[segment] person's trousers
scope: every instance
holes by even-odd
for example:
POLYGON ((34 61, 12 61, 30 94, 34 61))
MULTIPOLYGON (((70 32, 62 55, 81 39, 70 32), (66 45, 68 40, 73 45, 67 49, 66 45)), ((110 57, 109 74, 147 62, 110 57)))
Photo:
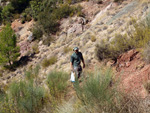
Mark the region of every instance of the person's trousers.
POLYGON ((79 66, 74 67, 75 75, 78 77, 76 78, 80 78, 82 72, 82 68, 80 64, 79 66))

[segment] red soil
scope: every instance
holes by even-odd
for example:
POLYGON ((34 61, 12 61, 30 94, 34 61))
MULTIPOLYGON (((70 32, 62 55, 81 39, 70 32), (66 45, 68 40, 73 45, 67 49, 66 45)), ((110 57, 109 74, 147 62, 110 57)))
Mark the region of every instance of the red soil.
POLYGON ((122 54, 118 59, 116 68, 118 72, 117 73, 117 77, 121 78, 120 79, 121 85, 120 84, 121 89, 124 89, 124 91, 129 93, 133 93, 144 98, 144 96, 145 98, 148 94, 145 88, 144 89, 144 85, 149 79, 150 81, 150 64, 146 64, 142 59, 141 55, 138 51, 134 50, 131 50, 126 53, 122 54))

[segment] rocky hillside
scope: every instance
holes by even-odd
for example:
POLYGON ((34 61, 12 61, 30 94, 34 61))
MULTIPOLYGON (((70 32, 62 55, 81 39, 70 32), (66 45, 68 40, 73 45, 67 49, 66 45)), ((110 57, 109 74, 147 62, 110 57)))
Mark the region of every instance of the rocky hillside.
MULTIPOLYGON (((38 64, 42 64, 45 59, 49 59, 54 57, 57 59, 55 63, 47 67, 43 67, 40 71, 40 77, 43 83, 45 82, 46 76, 51 70, 62 70, 70 73, 70 56, 72 53, 72 47, 78 46, 83 54, 85 60, 86 66, 86 70, 90 69, 93 70, 95 66, 99 66, 103 63, 99 63, 95 55, 95 49, 96 45, 100 43, 102 40, 110 42, 114 39, 115 35, 119 33, 124 35, 128 29, 132 28, 131 19, 135 18, 139 21, 144 19, 149 16, 150 12, 150 1, 130 0, 123 0, 123 2, 116 3, 112 0, 102 0, 104 1, 100 4, 90 1, 88 2, 86 1, 79 3, 83 8, 82 10, 85 14, 85 18, 76 16, 66 18, 61 20, 60 25, 60 30, 53 36, 54 38, 50 44, 44 45, 45 42, 41 41, 38 42, 33 40, 32 34, 31 30, 35 22, 33 20, 29 22, 22 24, 19 19, 12 22, 12 27, 16 34, 19 38, 18 40, 21 51, 20 62, 20 66, 16 70, 12 72, 6 72, 5 70, 0 78, 0 83, 5 85, 9 83, 14 80, 19 80, 24 78, 24 71, 29 68, 34 67, 38 64), (32 54, 34 52, 37 54, 32 54)), ((137 89, 139 94, 145 98, 148 94, 144 88, 143 81, 149 80, 148 76, 150 71, 149 66, 143 61, 140 53, 136 50, 132 50, 128 52, 120 56, 120 57, 117 61, 117 68, 116 72, 118 76, 122 75, 122 81, 123 87, 128 93, 133 89, 137 89)), ((113 63, 110 61, 106 63, 108 66, 113 63)))
MULTIPOLYGON (((101 4, 96 4, 92 2, 83 2, 82 1, 81 6, 83 6, 83 10, 86 15, 86 18, 78 17, 70 17, 61 21, 60 32, 55 36, 53 36, 57 38, 49 45, 51 46, 45 46, 42 41, 38 43, 39 47, 39 53, 35 55, 35 58, 32 58, 32 63, 30 60, 28 63, 25 67, 31 65, 36 65, 36 63, 40 63, 43 59, 48 58, 52 56, 57 56, 58 60, 57 60, 56 64, 53 65, 47 68, 46 71, 47 72, 54 68, 58 69, 62 69, 68 71, 70 67, 69 66, 69 61, 70 55, 72 52, 70 51, 67 53, 64 52, 65 48, 71 49, 76 46, 78 46, 83 54, 85 58, 87 66, 90 63, 94 63, 96 59, 95 59, 94 55, 95 45, 104 39, 104 40, 111 41, 114 37, 116 33, 125 33, 127 29, 132 18, 138 18, 142 19, 145 18, 149 11, 149 4, 144 2, 144 3, 137 1, 126 0, 121 3, 114 3, 114 2, 110 0, 106 0, 101 4)), ((23 24, 18 20, 17 20, 12 23, 12 27, 15 31, 18 36, 19 34, 19 44, 21 47, 21 55, 24 56, 29 51, 31 51, 31 46, 33 42, 28 41, 32 34, 30 31, 31 28, 34 23, 33 21, 23 24)))
MULTIPOLYGON (((111 96, 110 91, 115 91, 112 87, 119 78, 119 83, 117 87, 121 91, 126 93, 135 95, 135 97, 130 100, 124 97, 124 104, 113 108, 119 110, 118 112, 122 113, 127 112, 126 107, 128 106, 130 108, 128 112, 133 112, 131 108, 137 107, 137 102, 140 107, 144 113, 149 113, 149 108, 150 80, 149 76, 150 72, 150 60, 149 54, 145 54, 148 60, 143 60, 144 58, 143 51, 145 51, 145 47, 129 47, 130 49, 125 50, 117 57, 116 61, 110 58, 101 60, 97 58, 96 48, 98 44, 102 46, 105 42, 109 45, 118 43, 116 39, 117 34, 121 35, 126 36, 127 39, 132 37, 131 32, 137 31, 132 22, 138 23, 150 17, 150 0, 123 0, 120 2, 114 2, 114 0, 103 0, 97 3, 97 2, 91 0, 89 1, 84 1, 73 4, 75 6, 82 5, 82 11, 85 16, 83 17, 76 15, 61 19, 59 29, 56 33, 52 33, 50 37, 42 36, 42 39, 46 39, 48 38, 51 40, 36 40, 33 35, 32 30, 35 25, 36 21, 33 20, 23 23, 21 19, 15 19, 11 24, 11 26, 17 36, 17 43, 20 47, 20 57, 18 58, 17 67, 15 70, 6 70, 1 67, 0 70, 0 83, 1 89, 6 90, 8 89, 9 84, 16 80, 16 81, 27 80, 32 79, 24 73, 29 70, 28 74, 35 77, 35 86, 43 86, 43 89, 48 89, 49 88, 47 80, 51 80, 52 78, 48 79, 48 73, 57 70, 66 72, 70 74, 70 57, 73 52, 72 49, 77 46, 83 54, 85 61, 86 67, 83 71, 83 75, 85 76, 85 81, 88 81, 88 72, 93 72, 93 77, 95 77, 94 72, 96 73, 95 68, 100 68, 103 70, 107 70, 108 67, 111 67, 115 76, 112 76, 108 82, 109 86, 104 89, 104 94, 109 92, 111 96), (138 101, 133 101, 140 97, 146 100, 138 101), (35 68, 38 64, 41 68, 35 68), (38 69, 35 71, 32 70, 33 68, 38 69), (39 73, 37 78, 35 73, 39 73), (124 108, 118 108, 121 106, 124 108), (111 90, 107 92, 108 89, 111 90)), ((56 98, 52 98, 53 92, 50 88, 51 97, 48 90, 46 91, 47 95, 45 97, 41 97, 41 102, 43 106, 46 102, 49 104, 41 108, 41 113, 48 113, 54 110, 57 105, 59 113, 70 113, 75 111, 78 112, 88 108, 87 103, 81 104, 83 100, 87 101, 83 90, 83 95, 76 91, 79 87, 73 87, 68 78, 68 74, 64 80, 67 78, 68 87, 67 85, 68 92, 63 99, 65 104, 60 103, 59 107, 54 100, 61 95, 56 95, 55 94, 56 98), (79 98, 80 95, 83 98, 79 98), (42 100, 46 98, 47 100, 42 100), (68 105, 70 108, 69 110, 68 105)), ((100 111, 105 112, 107 106, 104 101, 104 107, 100 107, 100 111)), ((80 81, 81 86, 83 85, 86 89, 85 83, 80 81)), ((95 113, 99 113, 95 107, 94 109, 95 113)), ((123 38, 119 43, 124 42, 123 38)), ((97 100, 102 98, 100 98, 96 98, 95 104, 97 100)), ((128 39, 125 45, 128 45, 128 39)), ((21 97, 23 96, 22 92, 20 93, 21 97)), ((112 101, 116 104, 116 100, 112 101)), ((105 47, 104 51, 108 49, 105 47)), ((103 98, 108 97, 104 95, 103 98)), ((148 48, 147 53, 150 51, 148 48)), ((117 53, 111 53, 112 55, 117 53)), ((55 80, 50 82, 56 82, 55 80)), ((116 94, 112 96, 116 97, 116 94)), ((23 83, 28 83, 28 81, 23 83)), ((0 89, 0 94, 2 92, 0 89)), ((63 82, 61 85, 63 86, 63 82)), ((95 105, 99 105, 99 103, 95 105)), ((18 110, 16 107, 16 111, 18 110)), ((89 88, 93 89, 92 87, 89 88)), ((99 86, 99 80, 98 83, 99 86)))
MULTIPOLYGON (((106 0, 101 4, 97 4, 93 2, 84 2, 80 3, 83 8, 84 13, 86 14, 86 18, 78 17, 71 17, 64 19, 62 19, 60 28, 60 32, 55 36, 53 36, 57 38, 50 44, 50 46, 43 45, 43 42, 41 41, 37 43, 39 51, 34 57, 30 57, 26 62, 26 65, 22 66, 15 71, 10 74, 7 75, 8 77, 5 76, 0 79, 4 80, 9 81, 10 78, 20 78, 26 68, 41 63, 46 57, 47 59, 53 56, 57 57, 57 62, 53 65, 50 66, 42 71, 41 74, 43 73, 47 73, 51 70, 56 69, 64 70, 68 72, 69 72, 70 68, 69 63, 70 56, 72 53, 71 49, 76 46, 78 46, 83 54, 87 66, 96 63, 97 61, 95 58, 95 45, 104 39, 104 40, 111 41, 114 37, 116 33, 125 33, 131 19, 134 18, 138 18, 142 19, 146 17, 146 16, 149 12, 149 4, 145 2, 126 0, 121 3, 114 3, 114 2, 110 0, 106 0), (64 49, 68 49, 67 53, 64 49)), ((22 24, 19 20, 15 20, 12 24, 12 27, 16 33, 20 38, 19 39, 19 44, 21 48, 21 56, 24 56, 28 54, 31 50, 34 42, 30 41, 32 36, 32 34, 30 31, 34 23, 33 21, 22 24)))

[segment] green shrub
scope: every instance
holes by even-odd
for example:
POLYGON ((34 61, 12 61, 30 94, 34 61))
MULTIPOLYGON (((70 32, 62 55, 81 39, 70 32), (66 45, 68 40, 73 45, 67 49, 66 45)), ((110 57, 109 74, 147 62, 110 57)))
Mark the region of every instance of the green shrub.
POLYGON ((14 108, 17 111, 15 112, 19 112, 30 113, 39 111, 40 109, 43 105, 42 101, 44 97, 44 89, 41 87, 34 86, 33 82, 31 81, 29 82, 21 81, 17 83, 15 82, 13 82, 10 86, 9 91, 8 89, 9 95, 9 99, 12 100, 13 100, 14 108))
MULTIPOLYGON (((143 21, 139 23, 135 23, 137 22, 133 20, 134 21, 133 24, 133 29, 135 30, 131 31, 127 30, 127 34, 123 35, 119 34, 116 34, 115 38, 110 42, 103 42, 96 46, 96 55, 99 60, 107 59, 109 58, 115 60, 116 60, 119 55, 131 49, 140 48, 142 48, 146 46, 150 40, 149 34, 150 36, 150 31, 149 22, 147 21, 148 22, 143 21)), ((146 54, 146 50, 145 53, 143 54, 146 54)))
POLYGON ((110 44, 105 42, 106 41, 102 41, 100 44, 96 45, 95 51, 96 55, 97 58, 99 58, 97 59, 101 61, 105 59, 111 59, 116 60, 118 56, 118 53, 117 55, 116 51, 114 51, 113 47, 112 49, 110 44))
POLYGON ((32 19, 30 15, 27 15, 26 20, 26 21, 30 22, 32 19))
POLYGON ((81 100, 81 101, 84 105, 89 106, 89 112, 92 109, 97 109, 97 112, 118 112, 118 106, 119 102, 118 100, 119 96, 115 87, 110 87, 110 84, 112 79, 112 75, 111 70, 108 70, 105 72, 104 73, 99 71, 94 73, 90 75, 88 79, 83 81, 82 85, 78 85, 80 84, 77 82, 75 82, 74 86, 79 100, 81 100))
POLYGON ((25 18, 22 18, 21 23, 24 24, 25 22, 25 18))
POLYGON ((11 22, 12 16, 13 18, 14 9, 11 4, 6 5, 8 6, 4 6, 3 10, 2 8, 1 16, 3 23, 11 22))
POLYGON ((8 89, 5 92, 0 90, 0 112, 9 113, 36 113, 40 112, 43 108, 44 104, 45 105, 48 98, 45 93, 45 89, 43 87, 39 86, 39 83, 37 82, 39 73, 40 67, 38 64, 35 68, 31 68, 31 69, 25 72, 25 80, 21 80, 18 82, 15 81, 10 84, 9 85, 8 89))
POLYGON ((48 74, 47 81, 48 86, 50 90, 50 94, 58 100, 62 98, 63 98, 66 93, 67 89, 67 83, 69 75, 67 73, 54 71, 52 72, 51 72, 48 74))
POLYGON ((31 14, 35 21, 36 19, 37 21, 38 15, 42 10, 41 5, 42 7, 42 1, 40 0, 34 0, 30 1, 30 8, 26 9, 26 12, 31 14), (27 10, 28 10, 28 11, 27 12, 27 10))
POLYGON ((118 34, 120 35, 116 35, 114 40, 110 42, 107 42, 107 43, 103 41, 98 45, 96 47, 95 52, 96 50, 96 55, 97 57, 100 61, 104 59, 108 59, 117 60, 118 56, 123 53, 131 49, 135 48, 135 46, 133 42, 133 40, 129 39, 128 39, 126 35, 122 35, 118 34))
POLYGON ((14 14, 13 18, 14 16, 14 19, 19 19, 20 18, 20 14, 14 14))
POLYGON ((55 33, 58 29, 59 24, 55 16, 55 15, 45 11, 45 12, 40 13, 40 15, 38 17, 38 21, 37 22, 40 27, 42 30, 42 32, 43 30, 45 34, 49 35, 51 33, 55 33))
POLYGON ((37 26, 34 26, 33 30, 32 31, 34 39, 41 39, 43 34, 42 30, 37 26))
POLYGON ((57 57, 55 56, 50 57, 49 59, 45 58, 42 62, 42 66, 45 68, 56 63, 57 61, 57 57))

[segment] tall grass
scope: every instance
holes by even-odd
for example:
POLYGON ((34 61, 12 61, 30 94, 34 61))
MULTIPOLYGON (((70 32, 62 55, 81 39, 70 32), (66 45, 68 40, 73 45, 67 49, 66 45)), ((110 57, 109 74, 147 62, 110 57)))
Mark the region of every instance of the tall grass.
POLYGON ((44 105, 45 93, 45 89, 39 86, 35 86, 33 82, 34 81, 21 81, 19 82, 15 82, 11 83, 9 89, 8 88, 7 93, 0 94, 1 99, 0 100, 0 112, 5 113, 31 113, 35 112, 36 113, 40 111, 44 105))
POLYGON ((9 93, 9 99, 14 101, 13 102, 13 103, 16 110, 16 112, 31 113, 39 111, 40 109, 43 105, 44 93, 45 93, 43 88, 41 87, 34 86, 33 81, 28 82, 22 81, 21 81, 17 83, 15 82, 11 84, 9 90, 8 89, 9 93))
POLYGON ((50 57, 49 59, 45 58, 42 62, 42 67, 45 68, 56 63, 57 61, 57 57, 55 56, 50 57))
POLYGON ((112 78, 112 74, 110 70, 107 70, 105 73, 99 72, 94 73, 90 75, 90 76, 87 80, 83 81, 85 82, 81 85, 80 86, 78 82, 75 83, 75 89, 78 97, 84 105, 89 106, 90 106, 91 109, 95 109, 96 111, 103 112, 117 112, 118 108, 117 103, 118 105, 118 97, 119 97, 116 89, 114 88, 116 87, 110 87, 110 85, 112 78))
POLYGON ((77 96, 73 96, 68 102, 65 102, 60 105, 58 105, 57 109, 57 113, 141 113, 149 110, 145 107, 148 106, 148 99, 142 99, 133 94, 124 93, 122 90, 118 91, 119 89, 119 81, 115 80, 115 82, 113 79, 113 83, 112 85, 110 84, 112 81, 112 77, 113 75, 111 70, 109 69, 105 71, 97 71, 87 76, 89 78, 84 79, 82 83, 79 83, 77 80, 74 84, 74 88, 76 92, 77 96))
POLYGON ((45 104, 46 103, 45 98, 47 98, 45 94, 45 89, 41 86, 38 84, 37 80, 39 73, 40 66, 38 64, 36 67, 29 70, 25 72, 25 79, 18 82, 16 81, 12 82, 9 86, 8 90, 5 92, 0 92, 0 113, 2 112, 7 113, 36 113, 40 112, 45 104))
POLYGON ((67 73, 63 72, 62 72, 55 71, 51 72, 48 74, 47 81, 48 86, 50 90, 50 94, 57 99, 59 99, 63 97, 66 93, 68 84, 67 83, 69 75, 67 73))

